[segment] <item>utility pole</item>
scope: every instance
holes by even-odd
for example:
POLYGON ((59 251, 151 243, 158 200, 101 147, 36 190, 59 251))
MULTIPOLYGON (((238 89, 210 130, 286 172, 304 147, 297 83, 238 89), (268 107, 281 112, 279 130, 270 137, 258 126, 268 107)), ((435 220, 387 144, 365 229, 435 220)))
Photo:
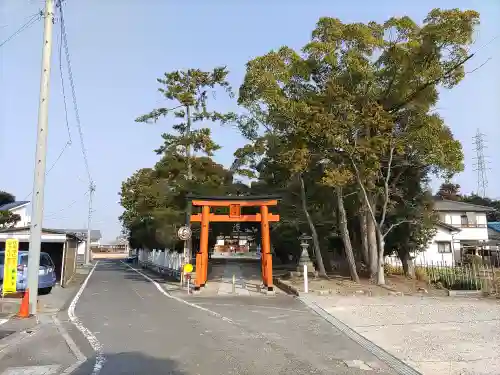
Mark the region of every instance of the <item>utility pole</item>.
POLYGON ((36 151, 35 158, 33 191, 32 198, 32 219, 30 227, 30 235, 28 265, 29 312, 33 315, 37 314, 38 283, 43 220, 45 179, 48 130, 48 117, 49 103, 51 59, 52 51, 53 11, 54 7, 53 0, 45 0, 44 23, 44 27, 41 76, 38 118, 36 151))
MULTIPOLYGON (((192 235, 186 240, 184 242, 184 259, 183 264, 191 263, 192 253, 192 235)), ((187 179, 191 182, 193 177, 192 172, 191 144, 188 143, 186 146, 187 175, 187 179)), ((190 105, 186 105, 186 122, 187 124, 186 133, 188 137, 191 135, 191 128, 192 124, 191 113, 191 109, 190 105)), ((191 201, 187 202, 186 215, 186 221, 185 225, 191 229, 191 221, 190 223, 192 207, 191 201)), ((183 272, 181 273, 181 281, 182 279, 183 272)))
POLYGON ((91 243, 91 231, 92 213, 93 195, 95 191, 95 183, 92 181, 90 181, 89 190, 89 206, 88 211, 87 234, 86 243, 85 260, 85 264, 88 265, 90 264, 92 260, 91 243))

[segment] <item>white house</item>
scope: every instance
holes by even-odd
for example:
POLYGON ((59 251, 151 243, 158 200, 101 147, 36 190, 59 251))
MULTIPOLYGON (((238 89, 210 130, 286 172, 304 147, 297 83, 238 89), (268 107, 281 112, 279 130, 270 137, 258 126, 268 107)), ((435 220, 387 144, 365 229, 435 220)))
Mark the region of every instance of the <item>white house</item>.
POLYGON ((28 201, 16 201, 11 203, 5 204, 0 206, 0 211, 9 211, 20 216, 20 220, 13 226, 19 228, 29 226, 31 223, 31 218, 28 214, 28 210, 30 202, 28 201))
POLYGON ((415 260, 416 264, 437 264, 450 266, 461 262, 464 255, 470 253, 472 254, 477 253, 477 248, 488 244, 488 231, 486 213, 494 210, 493 208, 456 201, 439 199, 434 202, 434 209, 440 219, 436 226, 436 234, 425 250, 417 254, 415 260))

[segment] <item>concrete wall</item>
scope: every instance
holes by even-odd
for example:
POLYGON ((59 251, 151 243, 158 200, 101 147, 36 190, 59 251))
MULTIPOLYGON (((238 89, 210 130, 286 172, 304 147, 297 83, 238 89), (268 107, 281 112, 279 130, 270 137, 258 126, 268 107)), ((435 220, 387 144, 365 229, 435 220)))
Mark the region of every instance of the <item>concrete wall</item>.
POLYGON ((64 255, 63 276, 61 280, 61 286, 65 287, 70 283, 74 276, 76 272, 77 243, 77 241, 71 239, 66 242, 65 247, 64 255))
POLYGON ((456 254, 457 246, 458 248, 458 254, 460 254, 460 244, 455 242, 451 232, 446 229, 437 226, 437 232, 425 251, 418 253, 415 259, 415 264, 428 264, 445 265, 450 266, 454 265, 454 261, 456 254), (438 242, 447 242, 451 244, 451 248, 452 252, 448 253, 439 253, 438 248, 438 242))

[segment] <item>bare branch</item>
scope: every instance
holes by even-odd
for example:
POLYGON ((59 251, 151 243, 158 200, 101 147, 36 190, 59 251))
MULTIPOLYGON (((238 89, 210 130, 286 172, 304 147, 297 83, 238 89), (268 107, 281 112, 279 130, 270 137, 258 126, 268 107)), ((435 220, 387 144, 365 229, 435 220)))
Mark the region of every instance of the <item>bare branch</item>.
POLYGON ((415 221, 413 220, 403 220, 396 223, 392 224, 382 236, 382 238, 384 238, 394 229, 400 225, 406 223, 415 223, 415 221))

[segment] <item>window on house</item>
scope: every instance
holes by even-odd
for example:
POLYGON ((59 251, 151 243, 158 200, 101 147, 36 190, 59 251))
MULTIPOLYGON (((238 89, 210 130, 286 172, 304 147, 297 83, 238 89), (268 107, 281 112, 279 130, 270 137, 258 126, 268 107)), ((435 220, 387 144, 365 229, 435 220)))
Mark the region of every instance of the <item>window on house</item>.
POLYGON ((438 253, 451 253, 451 243, 449 242, 437 242, 438 248, 438 253))
POLYGON ((468 212, 466 213, 468 220, 469 226, 476 227, 477 225, 477 216, 475 212, 468 212))
POLYGON ((466 215, 461 215, 461 226, 464 227, 468 227, 469 223, 468 216, 466 215))

